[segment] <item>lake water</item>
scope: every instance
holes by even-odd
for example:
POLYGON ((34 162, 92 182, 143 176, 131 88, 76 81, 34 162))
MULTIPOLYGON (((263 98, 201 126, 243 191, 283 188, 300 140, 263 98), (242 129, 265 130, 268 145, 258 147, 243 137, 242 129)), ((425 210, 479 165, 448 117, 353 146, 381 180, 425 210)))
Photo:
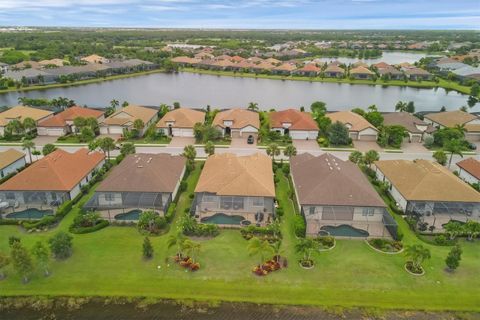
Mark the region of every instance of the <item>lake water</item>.
POLYGON ((443 89, 424 89, 405 87, 385 87, 373 85, 353 85, 347 84, 246 78, 198 74, 182 72, 175 74, 160 73, 78 86, 21 92, 11 92, 0 95, 0 106, 9 105, 16 105, 19 97, 24 96, 32 98, 44 98, 67 97, 74 100, 79 104, 95 107, 106 107, 113 98, 135 104, 157 106, 163 103, 171 104, 177 100, 182 106, 199 108, 209 105, 213 108, 246 107, 249 102, 257 102, 262 109, 276 108, 281 109, 292 107, 298 108, 302 106, 308 107, 314 101, 320 100, 326 102, 328 110, 343 110, 358 107, 366 108, 374 103, 381 111, 393 111, 395 104, 399 101, 414 101, 417 111, 438 110, 443 106, 449 109, 456 109, 467 104, 467 96, 452 91, 448 92, 443 89))
POLYGON ((319 58, 318 60, 325 62, 329 62, 337 60, 343 63, 347 64, 351 64, 360 61, 362 61, 368 64, 372 64, 380 62, 383 62, 394 65, 395 64, 399 64, 403 62, 413 63, 418 61, 423 58, 429 55, 422 53, 405 52, 393 51, 384 51, 380 58, 367 59, 363 59, 342 57, 334 58, 335 57, 329 58, 331 57, 325 58, 319 58))

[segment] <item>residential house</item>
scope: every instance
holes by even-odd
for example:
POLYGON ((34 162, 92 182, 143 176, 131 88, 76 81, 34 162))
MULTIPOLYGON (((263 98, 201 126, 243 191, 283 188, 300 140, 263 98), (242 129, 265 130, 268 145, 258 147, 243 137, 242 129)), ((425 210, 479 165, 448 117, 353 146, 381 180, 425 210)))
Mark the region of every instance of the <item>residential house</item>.
POLYGON ((99 211, 102 217, 111 220, 123 221, 128 220, 138 220, 140 212, 150 210, 162 216, 166 213, 170 204, 176 197, 183 176, 185 172, 186 160, 183 156, 161 153, 159 154, 130 154, 117 166, 113 169, 97 188, 94 195, 85 205, 84 209, 99 211))
POLYGON ((76 131, 74 124, 74 119, 80 117, 85 119, 90 118, 95 118, 99 124, 104 120, 104 112, 99 110, 83 107, 73 106, 68 108, 53 116, 39 122, 37 126, 37 134, 41 136, 62 136, 76 131))
POLYGON ((352 140, 357 140, 376 141, 378 137, 378 129, 371 124, 364 118, 356 113, 349 111, 340 111, 326 114, 327 117, 330 118, 332 123, 338 122, 342 123, 348 127, 349 131, 349 135, 352 140))
POLYGON ((366 63, 362 61, 359 61, 352 64, 353 69, 354 68, 363 67, 368 69, 369 65, 366 63))
POLYGON ((265 62, 275 65, 279 65, 283 62, 279 60, 274 58, 268 58, 264 60, 265 62))
POLYGON ((232 64, 231 69, 235 71, 241 71, 241 72, 245 71, 249 72, 254 70, 253 69, 256 65, 255 63, 247 61, 248 60, 244 60, 237 63, 232 64))
POLYGON ((302 112, 296 109, 289 109, 270 113, 269 112, 270 126, 271 131, 276 131, 284 135, 289 135, 292 139, 313 140, 317 138, 319 129, 317 124, 310 113, 302 112))
POLYGON ((437 231, 442 230, 442 226, 452 220, 465 222, 469 220, 480 221, 480 194, 456 176, 445 167, 435 162, 424 160, 384 160, 375 162, 374 168, 378 180, 388 184, 389 192, 399 207, 408 215, 416 216, 428 226, 434 226, 437 231))
POLYGON ((53 116, 53 112, 36 108, 29 107, 25 106, 15 106, 1 113, 0 114, 0 135, 5 135, 5 128, 10 121, 14 120, 18 120, 21 122, 27 118, 33 119, 36 123, 38 125, 40 121, 47 119, 53 116))
POLYGON ((232 227, 239 227, 243 225, 251 225, 264 226, 270 223, 274 216, 274 205, 275 191, 271 158, 263 154, 258 153, 247 156, 239 156, 228 153, 210 155, 206 161, 195 190, 195 197, 191 211, 197 221, 205 223, 212 223, 232 227))
POLYGON ((263 62, 260 62, 251 67, 251 70, 255 72, 268 72, 274 69, 275 67, 275 65, 265 61, 261 61, 263 62))
POLYGON ((55 77, 43 70, 31 68, 16 70, 11 67, 9 71, 5 72, 3 76, 25 84, 36 84, 40 83, 44 84, 55 83, 55 77))
POLYGON ((375 69, 376 68, 377 72, 380 77, 387 77, 392 80, 400 80, 404 78, 404 76, 403 72, 388 64, 382 62, 374 65, 375 69))
POLYGON ((51 59, 49 60, 43 60, 38 62, 41 67, 43 68, 52 66, 56 67, 60 67, 64 65, 64 60, 62 59, 51 59))
POLYGON ((40 64, 36 61, 32 61, 31 60, 27 61, 23 61, 18 63, 11 66, 11 69, 14 70, 32 69, 39 69, 41 68, 40 64))
POLYGON ((396 223, 386 210, 386 205, 358 166, 349 161, 344 161, 328 153, 317 156, 306 153, 292 157, 290 164, 292 180, 294 185, 297 201, 305 218, 307 235, 314 236, 329 234, 335 236, 349 236, 342 233, 342 229, 349 228, 352 237, 383 237, 396 236, 396 223))
POLYGON ((81 61, 86 62, 92 64, 102 64, 110 62, 110 60, 101 56, 94 54, 92 55, 91 55, 81 58, 81 61))
POLYGON ((453 128, 457 126, 464 126, 465 132, 465 138, 469 141, 480 141, 480 118, 473 114, 468 113, 460 110, 454 110, 456 111, 451 111, 432 113, 426 114, 424 117, 424 121, 429 124, 439 129, 444 128, 453 128))
POLYGON ((260 128, 260 122, 258 113, 253 111, 237 108, 222 111, 217 113, 213 121, 212 125, 221 131, 223 136, 230 136, 233 138, 242 138, 252 136, 256 140, 258 137, 258 131, 260 128))
POLYGON ((12 148, 5 151, 0 151, 0 179, 12 173, 15 173, 26 165, 25 154, 15 149, 12 148))
POLYGON ((355 79, 372 79, 375 75, 375 73, 370 70, 366 67, 362 66, 358 66, 350 70, 350 76, 354 78, 355 79))
POLYGON ((178 57, 173 58, 170 60, 174 63, 184 67, 193 66, 197 64, 202 60, 200 59, 192 58, 185 56, 180 56, 178 57))
POLYGON ((317 67, 316 64, 312 63, 307 63, 309 64, 306 64, 302 67, 293 72, 295 73, 294 74, 302 76, 314 77, 318 75, 321 71, 321 68, 317 67))
POLYGON ((231 58, 230 60, 235 63, 237 63, 241 62, 245 60, 246 59, 237 55, 236 55, 232 57, 231 58))
POLYGON ((213 59, 216 57, 212 54, 207 52, 200 52, 194 55, 195 60, 196 59, 204 60, 209 59, 207 60, 213 59))
POLYGON ((9 70, 10 66, 8 64, 1 62, 0 63, 0 74, 3 73, 7 72, 9 70))
POLYGON ((414 67, 415 68, 410 68, 404 69, 404 72, 406 76, 407 76, 409 80, 431 80, 433 77, 431 73, 423 69, 414 67))
POLYGON ((179 108, 168 112, 160 119, 156 126, 157 130, 162 131, 165 135, 179 137, 194 137, 194 126, 198 123, 203 124, 205 121, 205 112, 187 108, 179 108))
POLYGON ((0 186, 0 199, 9 204, 8 208, 4 210, 6 218, 13 217, 24 217, 32 214, 31 218, 41 218, 41 216, 35 215, 33 211, 42 213, 53 214, 56 208, 65 201, 73 199, 81 193, 81 188, 89 182, 93 176, 103 165, 105 161, 105 154, 98 152, 90 152, 87 148, 82 148, 73 153, 58 149, 32 164, 2 184, 0 186))
POLYGON ((144 126, 142 130, 140 131, 140 135, 143 135, 150 125, 156 122, 158 117, 158 110, 146 107, 139 106, 133 105, 129 105, 123 108, 122 108, 111 115, 104 120, 100 125, 100 134, 123 134, 124 130, 130 130, 134 129, 134 124, 135 120, 139 119, 143 121, 144 126))
POLYGON ((293 63, 284 63, 272 69, 272 74, 283 75, 289 75, 297 69, 296 65, 293 63))
POLYGON ((343 78, 345 75, 345 70, 337 65, 332 63, 330 64, 329 64, 323 72, 325 76, 325 77, 336 78, 343 78))
POLYGON ((405 138, 406 141, 411 142, 421 143, 425 137, 430 135, 436 130, 433 126, 423 121, 411 114, 406 112, 391 112, 383 114, 384 120, 383 124, 386 126, 390 126, 399 125, 405 128, 409 136, 405 138))
POLYGON ((471 158, 463 159, 463 160, 456 163, 456 165, 459 169, 458 174, 460 178, 468 183, 473 184, 478 184, 480 181, 480 161, 472 157, 471 158))

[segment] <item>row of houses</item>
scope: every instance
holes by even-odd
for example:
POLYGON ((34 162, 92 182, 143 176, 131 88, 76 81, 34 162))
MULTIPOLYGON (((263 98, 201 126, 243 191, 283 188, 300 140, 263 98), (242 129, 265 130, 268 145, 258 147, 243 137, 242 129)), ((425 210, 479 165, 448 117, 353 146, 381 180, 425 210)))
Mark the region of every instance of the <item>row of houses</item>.
POLYGON ((408 79, 413 80, 430 80, 434 77, 427 71, 410 64, 404 63, 397 66, 390 65, 383 62, 371 65, 361 62, 354 63, 351 67, 347 67, 336 61, 327 64, 319 60, 307 61, 281 61, 274 58, 263 59, 256 57, 244 58, 237 56, 232 56, 224 55, 215 57, 209 53, 209 58, 204 60, 201 56, 192 58, 185 56, 175 57, 171 61, 181 66, 224 71, 237 71, 259 73, 267 72, 272 74, 281 75, 294 75, 314 77, 321 75, 332 78, 342 78, 348 75, 349 76, 356 79, 372 79, 377 76, 387 76, 391 79, 398 80, 408 79))
MULTIPOLYGON (((354 164, 326 153, 319 156, 303 153, 292 158, 290 163, 291 175, 296 197, 301 213, 305 218, 307 235, 314 236, 321 234, 356 237, 397 237, 397 225, 386 209, 385 204, 362 171, 354 164)), ((268 156, 258 153, 246 156, 223 153, 208 157, 198 180, 190 213, 200 223, 212 223, 227 227, 240 227, 250 225, 267 226, 275 219, 277 203, 272 162, 268 156)), ((480 220, 480 194, 444 167, 430 161, 385 160, 375 162, 373 168, 379 180, 386 183, 399 208, 409 215, 414 215, 440 230, 444 224, 453 219, 459 221, 480 220)), ((152 210, 162 217, 176 197, 185 172, 186 159, 181 156, 166 154, 133 154, 128 156, 103 179, 92 198, 84 205, 84 209, 97 211, 104 219, 136 221, 141 211, 152 210)), ((83 149, 70 153, 59 149, 39 160, 0 185, 0 208, 3 218, 26 217, 25 212, 53 214, 60 204, 77 196, 80 190, 103 164, 105 160, 104 154, 83 149)), ((479 178, 480 163, 471 157, 458 166, 479 178)))
POLYGON ((480 67, 471 66, 460 61, 452 58, 439 58, 431 63, 429 66, 436 70, 441 74, 445 76, 449 74, 453 74, 460 79, 472 79, 480 81, 480 67))

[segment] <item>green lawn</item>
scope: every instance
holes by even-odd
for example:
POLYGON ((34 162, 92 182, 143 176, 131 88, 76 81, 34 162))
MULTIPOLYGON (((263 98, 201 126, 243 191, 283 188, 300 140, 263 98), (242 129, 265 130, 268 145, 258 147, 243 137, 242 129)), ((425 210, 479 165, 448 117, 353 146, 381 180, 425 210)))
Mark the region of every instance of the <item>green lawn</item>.
MULTIPOLYGON (((175 252, 166 248, 167 235, 151 238, 155 249, 155 258, 144 262, 140 256, 143 238, 134 227, 108 227, 97 232, 83 235, 74 235, 74 255, 66 261, 53 263, 51 277, 43 278, 39 271, 26 286, 21 283, 20 278, 8 269, 8 278, 0 283, 0 294, 10 296, 16 295, 109 296, 139 296, 159 298, 192 299, 207 301, 243 301, 261 303, 350 307, 357 306, 376 308, 438 310, 459 310, 480 311, 480 244, 462 242, 464 253, 460 268, 453 274, 444 273, 444 259, 450 248, 427 245, 432 253, 432 259, 424 264, 427 274, 422 277, 411 276, 403 270, 405 259, 402 255, 388 255, 375 252, 362 241, 338 240, 336 248, 328 252, 316 253, 315 258, 316 264, 313 270, 302 270, 295 261, 299 258, 293 250, 296 239, 291 224, 294 213, 293 204, 287 197, 289 185, 287 179, 282 176, 277 187, 277 196, 285 211, 281 227, 283 238, 282 246, 290 267, 261 278, 252 275, 251 270, 259 258, 249 256, 246 249, 247 243, 237 230, 223 230, 217 238, 201 240, 202 250, 199 259, 202 268, 196 273, 186 272, 175 265, 168 265, 164 259, 175 252)), ((8 237, 12 235, 19 236, 29 248, 38 240, 45 240, 58 230, 67 230, 79 208, 74 208, 61 223, 57 229, 45 233, 27 234, 14 226, 0 226, 0 250, 8 251, 8 237)), ((169 232, 175 232, 179 215, 191 204, 187 195, 193 191, 200 172, 198 164, 196 170, 188 177, 188 189, 180 197, 177 208, 177 215, 169 232)), ((400 217, 394 216, 405 234, 404 241, 406 245, 420 242, 400 217)))

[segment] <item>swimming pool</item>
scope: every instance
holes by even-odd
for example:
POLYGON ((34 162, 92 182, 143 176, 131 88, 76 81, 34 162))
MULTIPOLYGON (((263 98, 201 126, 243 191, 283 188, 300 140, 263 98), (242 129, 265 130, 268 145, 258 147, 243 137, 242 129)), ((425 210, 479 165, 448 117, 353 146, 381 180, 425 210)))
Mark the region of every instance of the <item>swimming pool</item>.
POLYGON ((209 217, 203 218, 202 217, 201 222, 206 223, 221 224, 236 225, 240 225, 241 220, 242 221, 246 219, 243 216, 235 215, 232 216, 221 213, 217 213, 209 217))
POLYGON ((117 220, 139 220, 139 217, 142 212, 142 210, 136 209, 128 212, 119 214, 114 217, 116 221, 117 220))
POLYGON ((6 218, 19 219, 40 219, 48 215, 53 215, 53 210, 48 209, 46 210, 40 210, 36 208, 30 208, 22 211, 12 212, 14 213, 7 214, 6 218))
POLYGON ((337 226, 323 226, 319 229, 322 231, 327 231, 331 236, 348 237, 367 237, 370 235, 367 231, 355 228, 349 225, 341 225, 337 226))

